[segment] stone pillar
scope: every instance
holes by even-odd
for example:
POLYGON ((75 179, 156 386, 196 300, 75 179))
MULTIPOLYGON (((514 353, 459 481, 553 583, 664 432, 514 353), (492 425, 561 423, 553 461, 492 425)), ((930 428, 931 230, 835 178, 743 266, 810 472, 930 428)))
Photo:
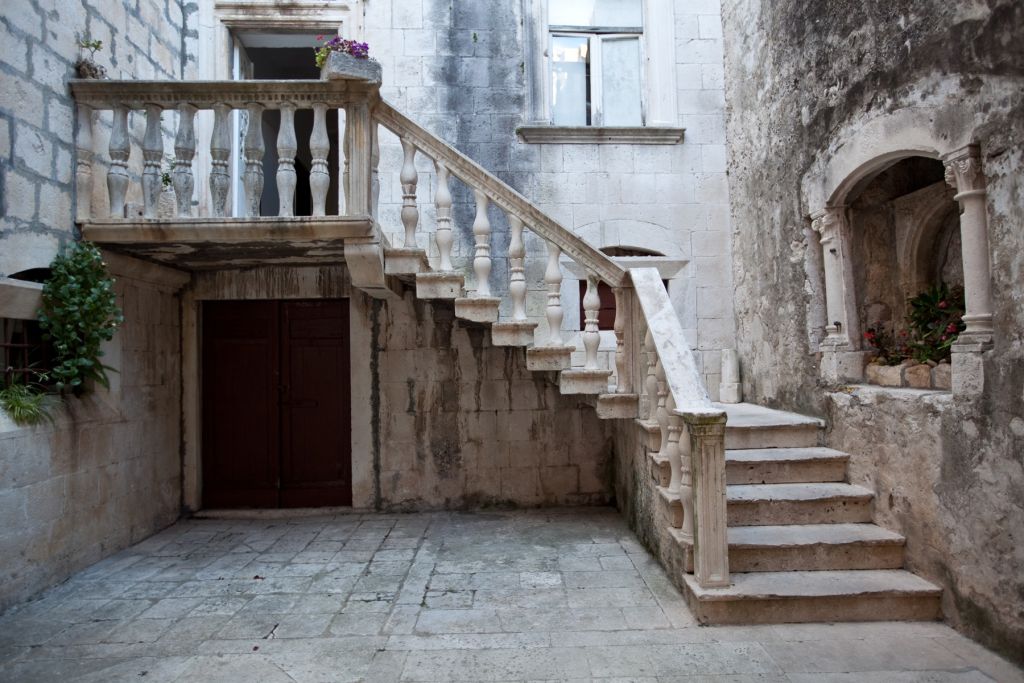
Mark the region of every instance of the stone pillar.
POLYGON ((699 585, 706 588, 730 586, 728 554, 726 507, 725 437, 726 415, 680 414, 685 421, 690 440, 690 460, 693 497, 694 569, 695 578, 699 585))
POLYGON ((985 178, 981 168, 980 153, 977 145, 969 145, 945 156, 946 182, 957 191, 955 198, 961 206, 960 221, 965 297, 965 329, 959 336, 952 349, 953 392, 959 395, 973 396, 980 395, 984 389, 983 352, 991 348, 993 343, 993 314, 988 236, 985 178))
POLYGON ((860 351, 859 328, 849 244, 849 226, 846 214, 846 207, 827 207, 812 216, 812 228, 819 234, 822 247, 825 282, 827 321, 825 329, 827 335, 821 344, 823 354, 821 368, 822 377, 828 382, 858 381, 863 378, 864 364, 864 354, 860 351))

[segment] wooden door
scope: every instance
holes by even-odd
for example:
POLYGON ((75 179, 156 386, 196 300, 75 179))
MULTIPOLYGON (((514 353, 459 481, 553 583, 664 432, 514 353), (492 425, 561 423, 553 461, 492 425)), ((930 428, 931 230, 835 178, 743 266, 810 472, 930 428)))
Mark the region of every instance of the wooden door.
POLYGON ((351 504, 350 403, 348 329, 348 309, 346 300, 321 300, 313 301, 228 301, 203 303, 203 499, 205 507, 297 507, 351 504))

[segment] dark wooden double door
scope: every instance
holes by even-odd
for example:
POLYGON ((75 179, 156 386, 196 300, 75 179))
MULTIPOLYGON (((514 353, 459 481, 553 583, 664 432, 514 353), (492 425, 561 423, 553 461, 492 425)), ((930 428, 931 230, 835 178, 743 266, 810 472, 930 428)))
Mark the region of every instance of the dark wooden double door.
POLYGON ((226 301, 204 302, 202 319, 203 507, 300 507, 351 505, 351 432, 348 300, 297 300, 293 301, 226 301))

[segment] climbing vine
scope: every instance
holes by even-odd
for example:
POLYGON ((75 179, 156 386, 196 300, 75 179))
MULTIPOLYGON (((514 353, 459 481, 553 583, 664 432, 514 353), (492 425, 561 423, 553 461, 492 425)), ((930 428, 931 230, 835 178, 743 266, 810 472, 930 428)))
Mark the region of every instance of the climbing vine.
POLYGON ((51 266, 52 275, 45 283, 42 296, 43 306, 39 313, 40 324, 44 332, 44 339, 50 342, 54 356, 50 375, 59 391, 70 389, 76 395, 82 394, 89 379, 108 387, 107 367, 101 363, 102 343, 110 340, 123 319, 113 288, 114 281, 109 275, 98 248, 87 242, 78 242, 56 257, 51 266))

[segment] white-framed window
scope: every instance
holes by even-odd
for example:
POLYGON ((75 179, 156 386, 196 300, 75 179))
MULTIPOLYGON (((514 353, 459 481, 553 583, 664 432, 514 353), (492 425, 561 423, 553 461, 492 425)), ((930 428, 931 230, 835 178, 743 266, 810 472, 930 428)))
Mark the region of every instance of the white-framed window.
POLYGON ((643 31, 643 0, 552 0, 548 6, 548 47, 551 91, 550 95, 551 123, 558 126, 644 126, 642 35, 643 31))
POLYGON ((676 112, 674 15, 673 0, 523 0, 525 24, 524 61, 527 92, 526 122, 516 130, 521 140, 528 143, 606 143, 675 144, 683 139, 676 112))

